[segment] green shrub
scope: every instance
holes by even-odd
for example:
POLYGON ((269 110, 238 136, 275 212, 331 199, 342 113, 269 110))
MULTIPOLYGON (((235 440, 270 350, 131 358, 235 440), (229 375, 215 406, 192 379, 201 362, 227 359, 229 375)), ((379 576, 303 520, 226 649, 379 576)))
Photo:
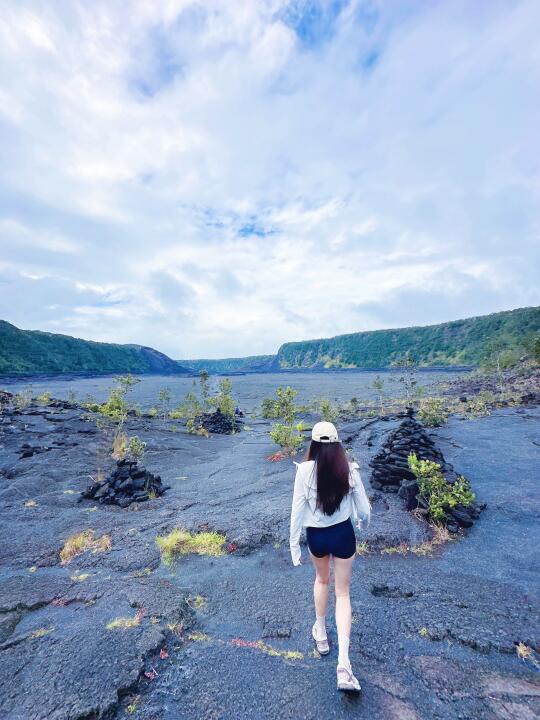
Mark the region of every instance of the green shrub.
POLYGON ((491 410, 491 405, 495 402, 495 397, 493 393, 489 391, 482 391, 468 401, 466 407, 466 415, 473 418, 491 415, 490 414, 491 410))
POLYGON ((461 475, 453 485, 448 482, 442 473, 440 464, 429 460, 418 459, 415 453, 411 453, 408 457, 408 463, 417 480, 420 497, 426 502, 429 514, 433 520, 438 521, 444 520, 447 516, 447 510, 461 504, 466 507, 474 501, 475 497, 469 482, 461 475))
POLYGON ((222 378, 219 383, 219 392, 217 395, 206 398, 209 406, 220 410, 223 414, 233 418, 235 417, 235 411, 236 403, 232 395, 232 383, 230 379, 226 378, 222 378))
POLYGON ((423 399, 420 403, 420 407, 418 413, 419 417, 424 424, 429 427, 437 427, 445 424, 448 419, 448 414, 444 406, 443 400, 441 398, 430 397, 423 399))
POLYGON ((303 432, 305 428, 302 422, 300 422, 293 426, 292 424, 276 424, 270 429, 270 438, 286 452, 292 454, 296 452, 302 444, 304 439, 303 432))
POLYGON ((163 419, 166 419, 169 409, 171 398, 171 391, 167 388, 163 388, 159 391, 158 398, 158 404, 162 411, 163 419))
POLYGON ((384 388, 384 381, 378 374, 375 379, 372 383, 372 387, 377 393, 378 398, 380 407, 381 414, 384 414, 384 395, 385 397, 384 388))
POLYGON ((51 399, 51 393, 48 391, 44 391, 44 392, 36 397, 37 402, 43 405, 48 405, 51 399))
POLYGON ((130 375, 116 377, 113 381, 115 384, 111 390, 109 396, 106 401, 99 406, 98 411, 101 415, 110 420, 121 425, 126 419, 130 406, 126 399, 127 393, 131 391, 134 385, 141 380, 130 375))
POLYGON ((299 409, 294 402, 299 392, 288 386, 285 388, 281 386, 276 389, 276 398, 265 398, 262 402, 262 417, 270 419, 282 419, 287 425, 293 425, 297 413, 299 409))
POLYGON ((127 448, 126 453, 129 458, 135 461, 141 460, 144 455, 146 447, 146 443, 140 440, 138 436, 131 436, 127 443, 127 448))
POLYGON ((329 399, 327 398, 320 398, 315 401, 314 405, 316 409, 320 415, 322 420, 333 423, 338 419, 340 411, 338 405, 329 399))

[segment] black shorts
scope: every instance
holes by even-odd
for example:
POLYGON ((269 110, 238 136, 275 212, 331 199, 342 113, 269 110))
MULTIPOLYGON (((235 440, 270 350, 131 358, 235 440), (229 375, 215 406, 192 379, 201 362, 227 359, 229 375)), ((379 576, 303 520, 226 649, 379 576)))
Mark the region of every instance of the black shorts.
POLYGON ((349 558, 355 554, 356 550, 356 540, 353 526, 350 517, 347 520, 327 527, 306 527, 307 542, 310 552, 315 556, 320 558, 328 555, 332 555, 338 558, 345 559, 349 558))

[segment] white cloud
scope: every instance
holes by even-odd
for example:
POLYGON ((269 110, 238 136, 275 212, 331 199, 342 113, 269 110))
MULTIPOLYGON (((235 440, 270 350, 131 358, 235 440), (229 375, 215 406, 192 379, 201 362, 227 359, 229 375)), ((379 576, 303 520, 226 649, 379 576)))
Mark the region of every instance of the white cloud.
POLYGON ((343 3, 248 0, 239 4, 225 0, 112 3, 74 1, 45 5, 29 0, 11 1, 0 18, 0 149, 5 160, 0 169, 0 240, 1 252, 0 315, 23 327, 39 327, 98 339, 151 344, 177 357, 238 355, 274 351, 282 341, 406 323, 432 322, 540 302, 537 286, 539 234, 539 54, 536 37, 540 8, 534 0, 511 3, 389 3, 358 0, 343 3), (408 298, 405 314, 398 298, 408 298))

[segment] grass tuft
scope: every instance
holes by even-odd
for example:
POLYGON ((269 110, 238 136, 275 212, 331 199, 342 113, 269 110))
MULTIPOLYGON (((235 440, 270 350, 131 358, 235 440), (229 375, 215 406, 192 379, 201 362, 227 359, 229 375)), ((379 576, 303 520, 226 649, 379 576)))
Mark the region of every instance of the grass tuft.
POLYGON ((201 609, 205 607, 206 603, 206 598, 200 595, 198 595, 194 597, 189 597, 187 602, 192 608, 197 609, 201 609))
POLYGON ((44 636, 48 634, 54 630, 53 626, 50 628, 40 628, 34 631, 29 635, 30 639, 36 639, 44 636))
POLYGON ((112 630, 123 629, 121 630, 130 629, 136 627, 140 624, 141 617, 137 614, 132 618, 120 617, 116 618, 110 622, 106 625, 106 629, 112 630))
POLYGON ((159 547, 163 561, 167 565, 172 564, 177 557, 182 555, 193 554, 207 555, 216 557, 224 554, 223 546, 226 540, 225 536, 215 532, 190 533, 189 531, 180 528, 176 528, 166 535, 157 537, 156 542, 159 547))
POLYGON ((79 573, 70 576, 70 579, 75 582, 82 582, 86 580, 91 575, 88 573, 79 573))
POLYGON ((93 530, 89 529, 78 533, 71 535, 66 541, 60 552, 60 556, 61 564, 67 564, 75 557, 90 549, 94 552, 108 552, 112 547, 110 535, 104 535, 97 539, 93 530))
POLYGON ((261 640, 255 641, 248 641, 241 638, 234 638, 229 642, 236 647, 243 647, 256 649, 272 657, 280 657, 286 660, 300 660, 304 657, 302 652, 291 650, 279 650, 265 643, 261 640))
POLYGON ((361 541, 363 542, 358 542, 356 545, 356 551, 357 555, 364 555, 369 554, 370 550, 367 541, 361 541))

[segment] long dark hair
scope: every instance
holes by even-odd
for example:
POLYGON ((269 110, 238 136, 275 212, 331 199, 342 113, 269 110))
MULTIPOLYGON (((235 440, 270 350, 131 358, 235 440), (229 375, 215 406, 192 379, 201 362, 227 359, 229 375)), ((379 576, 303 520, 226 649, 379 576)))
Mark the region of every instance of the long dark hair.
POLYGON ((315 460, 317 484, 317 506, 327 515, 333 514, 339 507, 343 499, 349 491, 349 479, 350 469, 348 459, 341 442, 330 442, 326 444, 312 439, 304 460, 315 460))

